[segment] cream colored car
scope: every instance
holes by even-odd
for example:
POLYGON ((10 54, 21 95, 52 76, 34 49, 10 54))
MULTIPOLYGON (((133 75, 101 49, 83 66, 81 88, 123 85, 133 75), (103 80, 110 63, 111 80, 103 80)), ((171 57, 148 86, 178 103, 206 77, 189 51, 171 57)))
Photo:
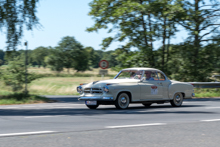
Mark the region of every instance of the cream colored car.
POLYGON ((87 107, 91 109, 96 109, 100 105, 106 105, 110 104, 114 105, 119 109, 126 109, 130 103, 141 103, 147 107, 154 103, 160 104, 163 103, 170 102, 172 106, 177 107, 181 106, 184 98, 191 98, 194 96, 193 89, 193 85, 188 83, 169 80, 163 72, 157 69, 151 68, 128 68, 122 70, 116 75, 114 79, 100 81, 96 81, 91 83, 78 86, 77 90, 80 94, 79 100, 84 100, 87 107))

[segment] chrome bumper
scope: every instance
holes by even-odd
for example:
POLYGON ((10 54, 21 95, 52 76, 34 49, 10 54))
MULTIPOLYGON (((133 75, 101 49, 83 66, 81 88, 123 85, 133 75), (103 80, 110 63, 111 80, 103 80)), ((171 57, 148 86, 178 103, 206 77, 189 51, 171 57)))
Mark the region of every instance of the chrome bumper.
POLYGON ((106 101, 113 101, 113 97, 106 97, 102 96, 104 97, 79 97, 78 100, 93 100, 106 101))

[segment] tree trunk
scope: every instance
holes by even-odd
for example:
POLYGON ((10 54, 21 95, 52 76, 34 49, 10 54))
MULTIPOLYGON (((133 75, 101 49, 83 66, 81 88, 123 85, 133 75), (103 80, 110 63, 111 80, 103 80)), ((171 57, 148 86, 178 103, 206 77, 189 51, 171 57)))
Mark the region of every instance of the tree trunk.
POLYGON ((169 21, 169 29, 168 38, 167 51, 167 56, 166 63, 168 63, 169 59, 169 50, 170 44, 171 30, 171 23, 169 21))
MULTIPOLYGON (((149 52, 149 46, 147 36, 147 31, 146 24, 144 18, 144 14, 145 13, 141 12, 142 18, 141 16, 142 25, 144 32, 144 36, 145 46, 147 53, 147 59, 150 63, 151 59, 151 52, 149 52)), ((140 0, 140 4, 144 3, 142 2, 144 1, 140 0)))
POLYGON ((163 72, 164 70, 164 62, 165 58, 164 60, 165 56, 165 48, 166 34, 166 18, 165 16, 164 20, 163 24, 164 22, 163 27, 163 33, 162 46, 163 44, 162 51, 162 68, 161 68, 163 72))
POLYGON ((151 57, 149 63, 150 61, 150 66, 153 67, 154 67, 155 64, 154 63, 153 47, 153 38, 151 33, 152 33, 151 19, 151 15, 152 14, 148 13, 148 20, 149 24, 147 25, 149 25, 150 35, 149 34, 150 38, 150 52, 149 50, 150 54, 151 57))
MULTIPOLYGON (((200 22, 198 20, 198 16, 196 15, 194 21, 195 21, 196 26, 194 32, 195 32, 194 37, 194 56, 192 62, 194 68, 193 71, 194 71, 193 74, 195 76, 197 76, 198 66, 198 61, 197 63, 199 56, 199 52, 200 44, 199 35, 200 31, 199 33, 200 29, 199 31, 200 22)), ((195 0, 195 12, 197 15, 197 13, 199 9, 199 5, 198 7, 199 3, 198 0, 195 0)))

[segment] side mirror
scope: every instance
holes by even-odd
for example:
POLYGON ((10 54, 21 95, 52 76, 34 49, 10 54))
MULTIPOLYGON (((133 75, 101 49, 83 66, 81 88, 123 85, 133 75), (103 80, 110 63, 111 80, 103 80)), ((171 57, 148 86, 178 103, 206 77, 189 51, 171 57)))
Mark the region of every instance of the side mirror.
POLYGON ((141 78, 140 82, 142 82, 146 80, 146 78, 144 77, 142 78, 141 78))

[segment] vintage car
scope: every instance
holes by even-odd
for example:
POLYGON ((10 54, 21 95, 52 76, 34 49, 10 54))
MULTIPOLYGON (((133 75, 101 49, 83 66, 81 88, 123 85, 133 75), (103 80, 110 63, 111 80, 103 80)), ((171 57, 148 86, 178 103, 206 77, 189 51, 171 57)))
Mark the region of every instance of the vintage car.
POLYGON ((190 98, 194 95, 193 85, 183 82, 169 80, 163 72, 157 69, 151 68, 129 68, 121 70, 113 79, 108 80, 96 81, 86 84, 81 84, 77 88, 77 92, 81 94, 78 100, 83 100, 88 108, 92 109, 96 109, 100 104, 106 105, 110 104, 114 105, 119 109, 126 109, 130 103, 142 103, 145 107, 149 107, 152 103, 162 104, 168 102, 170 102, 173 107, 178 107, 182 105, 183 99, 190 98))

